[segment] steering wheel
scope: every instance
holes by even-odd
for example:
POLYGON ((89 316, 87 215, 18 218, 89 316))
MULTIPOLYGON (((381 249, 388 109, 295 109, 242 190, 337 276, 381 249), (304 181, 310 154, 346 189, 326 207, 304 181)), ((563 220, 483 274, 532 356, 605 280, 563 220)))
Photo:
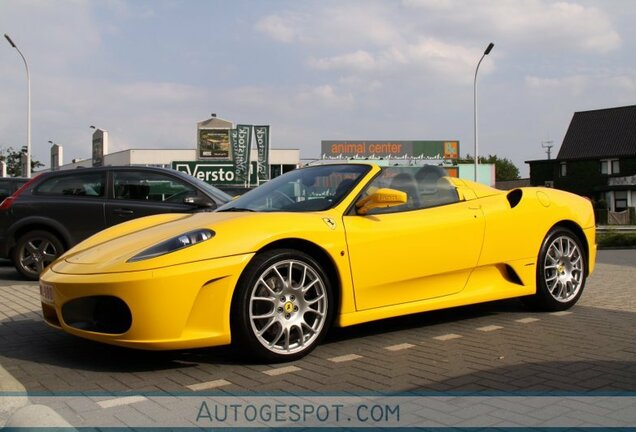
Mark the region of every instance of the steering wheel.
POLYGON ((274 190, 273 193, 278 195, 285 199, 288 202, 292 204, 295 204, 296 202, 294 199, 288 196, 282 192, 278 190, 274 190))

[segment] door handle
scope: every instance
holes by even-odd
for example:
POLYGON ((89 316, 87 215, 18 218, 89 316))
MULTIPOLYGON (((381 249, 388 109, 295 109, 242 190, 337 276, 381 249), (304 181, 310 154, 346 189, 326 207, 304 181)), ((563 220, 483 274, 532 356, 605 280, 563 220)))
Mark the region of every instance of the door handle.
POLYGON ((473 205, 469 205, 468 208, 470 210, 479 210, 481 209, 481 205, 479 204, 471 204, 473 205))
POLYGON ((115 209, 114 208, 113 213, 120 215, 130 215, 134 214, 133 210, 129 209, 125 209, 119 208, 120 209, 115 209))

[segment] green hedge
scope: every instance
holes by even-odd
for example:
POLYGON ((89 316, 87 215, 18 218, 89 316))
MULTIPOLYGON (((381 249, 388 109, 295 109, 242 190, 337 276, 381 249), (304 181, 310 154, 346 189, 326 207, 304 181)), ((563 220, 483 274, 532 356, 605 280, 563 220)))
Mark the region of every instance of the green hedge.
POLYGON ((626 233, 611 232, 607 233, 601 233, 597 235, 597 243, 599 247, 636 247, 636 233, 626 233))

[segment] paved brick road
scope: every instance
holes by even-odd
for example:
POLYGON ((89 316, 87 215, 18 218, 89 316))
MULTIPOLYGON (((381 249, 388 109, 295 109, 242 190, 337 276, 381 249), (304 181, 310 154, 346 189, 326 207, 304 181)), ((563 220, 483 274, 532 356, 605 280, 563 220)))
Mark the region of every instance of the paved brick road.
MULTIPOLYGON (((50 329, 41 321, 37 284, 8 280, 0 288, 0 364, 30 392, 181 392, 214 391, 230 394, 237 392, 353 392, 466 391, 485 390, 508 391, 636 391, 636 266, 629 265, 636 256, 636 251, 600 253, 598 265, 579 304, 569 311, 560 313, 530 313, 516 300, 498 302, 406 317, 332 331, 326 341, 307 357, 293 363, 274 365, 251 364, 224 348, 157 353, 136 351, 93 343, 50 329), (607 264, 609 256, 619 253, 621 265, 607 264)), ((63 412, 65 417, 79 416, 81 412, 63 412)))

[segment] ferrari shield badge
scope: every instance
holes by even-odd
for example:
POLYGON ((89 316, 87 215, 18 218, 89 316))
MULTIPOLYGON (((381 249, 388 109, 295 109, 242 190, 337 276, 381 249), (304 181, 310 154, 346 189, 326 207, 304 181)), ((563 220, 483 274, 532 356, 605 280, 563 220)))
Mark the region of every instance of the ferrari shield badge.
POLYGON ((324 217, 323 220, 328 227, 332 230, 335 230, 336 226, 336 223, 334 219, 329 217, 324 217))

